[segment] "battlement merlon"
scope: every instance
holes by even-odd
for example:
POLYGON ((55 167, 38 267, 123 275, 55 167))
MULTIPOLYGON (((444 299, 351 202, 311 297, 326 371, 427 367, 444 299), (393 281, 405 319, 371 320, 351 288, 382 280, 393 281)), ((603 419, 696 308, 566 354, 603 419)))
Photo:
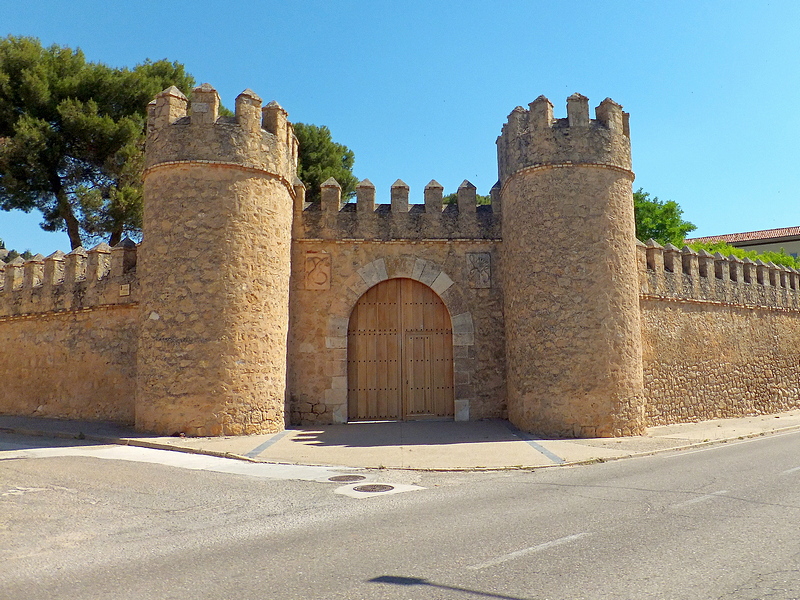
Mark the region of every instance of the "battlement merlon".
MULTIPOLYGON (((412 212, 423 212, 431 216, 441 216, 448 207, 443 198, 443 185, 432 179, 425 187, 422 204, 410 203, 410 188, 403 180, 397 179, 390 188, 390 204, 376 204, 376 188, 369 179, 364 179, 356 185, 356 213, 361 214, 400 214, 412 212)), ((474 215, 478 212, 499 213, 500 198, 497 183, 491 190, 492 203, 482 207, 478 203, 476 186, 465 179, 457 189, 455 206, 448 210, 448 214, 474 215)), ((297 203, 295 207, 296 213, 305 211, 333 213, 340 212, 352 212, 342 197, 342 187, 335 178, 331 177, 320 184, 320 201, 315 208, 312 203, 297 203)), ((305 189, 298 178, 297 183, 305 189)))
POLYGON ((273 101, 263 108, 261 98, 250 89, 244 91, 235 99, 235 117, 219 116, 220 101, 216 90, 206 83, 192 90, 190 99, 174 86, 162 91, 148 106, 148 117, 145 176, 154 169, 178 164, 192 164, 238 166, 272 175, 283 180, 288 188, 292 188, 297 162, 298 144, 286 111, 273 101))
POLYGON ((783 266, 724 255, 718 252, 713 255, 703 249, 697 252, 685 245, 681 250, 669 243, 663 246, 651 239, 645 243, 637 242, 638 264, 640 272, 641 293, 645 298, 680 301, 718 302, 749 306, 798 310, 800 306, 800 271, 783 266))
POLYGON ((630 172, 631 164, 629 129, 629 114, 622 111, 622 106, 607 97, 595 110, 595 119, 589 119, 589 99, 579 94, 574 94, 567 99, 567 117, 563 119, 554 119, 552 103, 545 96, 540 96, 529 105, 528 109, 517 107, 512 111, 497 140, 498 152, 499 179, 502 185, 512 174, 530 167, 562 166, 580 164, 587 165, 608 166, 630 172))
POLYGON ((136 273, 137 245, 127 238, 112 248, 102 243, 88 250, 80 246, 67 254, 57 251, 46 257, 38 254, 25 261, 20 256, 9 263, 0 262, 0 317, 69 310, 88 309, 100 306, 128 304, 137 300, 137 278, 136 273))

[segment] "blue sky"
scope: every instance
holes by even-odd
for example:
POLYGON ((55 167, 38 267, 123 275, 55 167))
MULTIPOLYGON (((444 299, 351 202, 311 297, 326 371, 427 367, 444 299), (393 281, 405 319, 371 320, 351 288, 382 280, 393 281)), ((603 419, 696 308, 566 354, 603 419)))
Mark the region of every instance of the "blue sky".
MULTIPOLYGON (((609 96, 630 111, 635 186, 681 205, 685 218, 697 224, 696 236, 800 225, 800 3, 794 1, 581 1, 349 1, 217 2, 178 0, 116 3, 93 0, 0 0, 0 35, 29 35, 45 43, 81 47, 89 60, 130 67, 148 58, 181 61, 198 81, 213 84, 228 107, 240 91, 250 87, 266 101, 277 100, 295 121, 329 126, 335 139, 356 152, 355 174, 376 184, 379 202, 389 202, 389 187, 399 177, 411 186, 411 201, 422 202, 423 187, 434 178, 450 193, 466 178, 486 194, 497 178, 495 140, 510 111, 544 94, 554 103, 557 118, 565 116, 565 99, 575 91, 588 96, 593 107, 609 96)), ((0 237, 10 247, 48 254, 57 249, 69 250, 66 235, 41 232, 37 214, 0 213, 0 237)))

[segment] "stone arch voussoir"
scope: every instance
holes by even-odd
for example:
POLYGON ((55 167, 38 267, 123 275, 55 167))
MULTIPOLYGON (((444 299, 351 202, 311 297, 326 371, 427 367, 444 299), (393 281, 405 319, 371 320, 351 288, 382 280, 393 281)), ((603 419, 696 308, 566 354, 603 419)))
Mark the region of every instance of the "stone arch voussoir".
MULTIPOLYGON (((475 398, 474 387, 468 377, 474 370, 474 329, 473 318, 460 287, 439 263, 412 255, 403 255, 398 257, 382 257, 367 263, 357 269, 345 282, 345 292, 331 307, 328 325, 329 333, 326 344, 328 348, 347 348, 347 332, 351 312, 362 295, 373 286, 391 278, 410 278, 427 285, 441 298, 450 314, 453 330, 455 385, 455 421, 469 421, 470 405, 475 398)), ((336 421, 347 421, 346 415, 339 413, 336 421)))

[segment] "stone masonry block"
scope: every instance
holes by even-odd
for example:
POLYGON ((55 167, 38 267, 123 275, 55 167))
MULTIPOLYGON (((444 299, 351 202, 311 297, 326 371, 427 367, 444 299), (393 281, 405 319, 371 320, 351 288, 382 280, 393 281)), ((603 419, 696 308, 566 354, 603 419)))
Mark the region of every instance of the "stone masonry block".
POLYGON ((381 258, 373 262, 374 266, 379 282, 384 281, 389 278, 388 276, 386 264, 385 259, 381 258))
POLYGON ((415 261, 413 257, 405 256, 400 256, 392 263, 392 267, 387 274, 389 277, 400 277, 411 278, 414 271, 415 261))
POLYGON ((411 275, 411 278, 419 281, 425 268, 428 261, 421 259, 416 259, 414 265, 411 275))
POLYGON ((329 354, 332 360, 336 360, 347 361, 347 348, 338 348, 336 349, 331 349, 329 354))
MULTIPOLYGON (((468 346, 454 346, 454 359, 468 359, 469 357, 469 350, 468 346)), ((456 360, 456 369, 458 369, 459 362, 456 360)))
POLYGON ((454 375, 454 379, 455 385, 467 384, 471 383, 471 373, 468 371, 460 371, 456 370, 454 375))
POLYGON ((452 319, 453 333, 474 333, 474 326, 471 313, 467 313, 456 314, 452 319))
POLYGON ((419 281, 431 287, 433 283, 442 271, 434 263, 430 262, 426 262, 425 267, 420 277, 419 281))
POLYGON ((453 333, 453 346, 468 346, 474 344, 474 333, 471 332, 467 333, 453 333))
POLYGON ((347 348, 347 336, 327 336, 326 339, 326 348, 347 348))
MULTIPOLYGON (((352 308, 362 294, 357 293, 346 284, 341 287, 341 293, 334 298, 328 310, 328 314, 333 315, 338 315, 347 318, 352 308)), ((353 277, 359 280, 361 285, 365 285, 358 274, 354 274, 353 277)))
POLYGON ((434 291, 438 294, 441 294, 449 288, 454 283, 450 277, 444 272, 440 272, 439 274, 433 282, 431 286, 434 291))
POLYGON ((342 424, 347 422, 347 404, 341 404, 333 407, 332 415, 332 419, 334 424, 342 424))
POLYGON ((454 403, 454 407, 455 411, 454 420, 457 421, 469 421, 470 417, 470 399, 457 399, 454 403))
POLYGON ((455 386, 455 397, 456 401, 461 400, 469 399, 474 397, 474 387, 470 384, 459 384, 455 386))
POLYGON ((336 405, 346 404, 347 400, 347 388, 326 389, 324 393, 324 401, 327 406, 336 405))
POLYGON ((342 377, 346 378, 347 372, 347 360, 340 360, 334 359, 326 361, 326 365, 325 374, 331 377, 342 377))
POLYGON ((451 286, 440 295, 451 314, 455 314, 457 315, 467 311, 469 308, 462 295, 458 291, 456 286, 451 286))
MULTIPOLYGON (((368 289, 381 282, 380 274, 379 274, 374 261, 369 263, 368 263, 362 267, 357 271, 367 286, 368 289)), ((385 272, 385 264, 384 266, 384 274, 385 272)))
POLYGON ((474 362, 471 358, 464 356, 458 356, 454 358, 454 368, 456 372, 472 372, 474 369, 474 362))
POLYGON ((330 316, 328 324, 328 333, 332 336, 346 336, 348 328, 349 320, 347 317, 330 316))
POLYGON ((347 389, 347 378, 348 377, 344 376, 331 377, 331 390, 338 390, 347 389))
POLYGON ((358 298, 366 292, 371 286, 367 284, 359 273, 352 274, 344 283, 344 286, 348 289, 358 298))

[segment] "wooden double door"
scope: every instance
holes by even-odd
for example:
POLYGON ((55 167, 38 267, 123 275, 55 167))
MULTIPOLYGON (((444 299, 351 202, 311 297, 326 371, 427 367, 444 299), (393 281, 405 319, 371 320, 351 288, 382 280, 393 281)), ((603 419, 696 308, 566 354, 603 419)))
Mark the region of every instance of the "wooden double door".
POLYGON ((349 420, 402 420, 453 417, 454 409, 452 324, 447 308, 431 288, 414 280, 401 278, 386 280, 370 289, 360 298, 351 315, 348 330, 348 402, 349 420))

